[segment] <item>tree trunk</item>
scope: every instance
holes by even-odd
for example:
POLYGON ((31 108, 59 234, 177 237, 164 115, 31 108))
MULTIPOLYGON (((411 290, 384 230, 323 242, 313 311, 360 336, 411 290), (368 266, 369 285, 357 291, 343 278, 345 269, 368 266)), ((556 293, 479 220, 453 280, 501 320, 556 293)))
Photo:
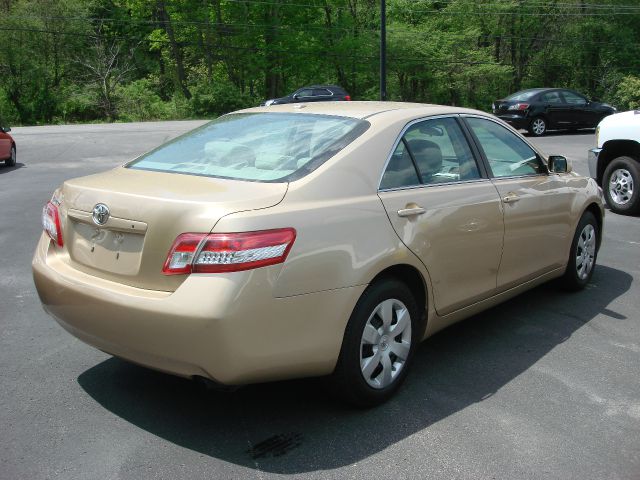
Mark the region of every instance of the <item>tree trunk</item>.
POLYGON ((330 6, 328 4, 325 0, 324 6, 325 18, 325 25, 328 29, 327 38, 327 42, 329 46, 329 50, 333 53, 332 57, 337 78, 339 85, 347 85, 347 79, 344 70, 341 65, 338 57, 336 54, 335 43, 333 33, 333 25, 332 23, 330 6))
POLYGON ((203 27, 204 44, 205 60, 207 69, 207 73, 209 82, 213 82, 213 72, 212 33, 212 28, 210 23, 209 0, 203 0, 203 3, 205 15, 205 23, 203 27))
POLYGON ((186 85, 186 76, 184 67, 183 56, 181 47, 176 40, 170 16, 166 9, 166 5, 164 0, 157 0, 156 4, 157 6, 159 17, 169 39, 171 53, 176 65, 176 87, 181 91, 185 98, 190 99, 191 95, 186 85))
POLYGON ((277 29, 279 21, 279 5, 272 5, 265 10, 265 23, 266 27, 265 34, 266 59, 265 82, 265 90, 267 98, 273 98, 278 96, 280 84, 279 80, 279 76, 276 71, 278 59, 273 49, 277 39, 277 29))

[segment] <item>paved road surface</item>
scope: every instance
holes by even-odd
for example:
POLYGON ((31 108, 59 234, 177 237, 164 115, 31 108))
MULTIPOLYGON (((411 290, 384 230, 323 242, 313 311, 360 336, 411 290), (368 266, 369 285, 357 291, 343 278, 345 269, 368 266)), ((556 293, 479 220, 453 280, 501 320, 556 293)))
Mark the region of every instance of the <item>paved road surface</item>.
MULTIPOLYGON (((318 379, 248 387, 232 394, 202 392, 190 382, 130 365, 86 346, 66 333, 40 309, 30 275, 30 258, 40 231, 40 209, 63 179, 109 168, 199 124, 195 122, 159 123, 15 128, 19 166, 14 169, 0 168, 0 243, 2 250, 0 322, 0 479, 94 479, 303 478, 640 479, 640 219, 607 214, 604 243, 591 287, 571 296, 546 285, 440 333, 421 346, 405 387, 391 402, 371 411, 354 411, 332 400, 318 379)), ((593 143, 592 132, 534 139, 546 152, 568 155, 578 172, 586 173, 586 151, 593 143)))

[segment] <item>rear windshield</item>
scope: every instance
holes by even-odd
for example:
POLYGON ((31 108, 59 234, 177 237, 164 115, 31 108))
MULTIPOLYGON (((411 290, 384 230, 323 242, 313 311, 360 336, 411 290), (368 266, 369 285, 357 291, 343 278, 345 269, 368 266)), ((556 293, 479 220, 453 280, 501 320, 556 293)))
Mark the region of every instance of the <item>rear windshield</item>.
POLYGON ((540 93, 540 90, 523 90, 525 91, 520 91, 513 94, 507 97, 506 100, 521 101, 525 101, 529 100, 534 96, 539 93, 540 93))
POLYGON ((366 121, 350 118, 323 115, 282 113, 242 113, 226 115, 170 142, 128 164, 128 168, 266 182, 295 180, 309 173, 337 153, 365 131, 370 124, 366 121))

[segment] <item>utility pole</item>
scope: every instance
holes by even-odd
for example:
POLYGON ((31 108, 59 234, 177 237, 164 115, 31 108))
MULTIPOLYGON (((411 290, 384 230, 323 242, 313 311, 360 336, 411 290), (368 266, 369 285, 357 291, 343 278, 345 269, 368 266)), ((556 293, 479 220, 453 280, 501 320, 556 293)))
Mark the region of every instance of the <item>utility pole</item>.
POLYGON ((385 101, 387 96, 386 87, 386 0, 381 0, 380 13, 380 100, 385 101))

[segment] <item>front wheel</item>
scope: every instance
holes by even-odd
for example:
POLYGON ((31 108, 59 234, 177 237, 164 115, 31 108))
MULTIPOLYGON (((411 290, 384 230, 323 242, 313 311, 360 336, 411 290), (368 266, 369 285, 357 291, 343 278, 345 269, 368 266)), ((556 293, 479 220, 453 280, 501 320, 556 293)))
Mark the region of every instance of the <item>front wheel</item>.
POLYGON ((565 273, 562 279, 562 283, 565 288, 569 290, 579 290, 585 287, 589 282, 592 276, 596 261, 598 246, 599 228, 597 220, 593 213, 587 211, 583 215, 579 222, 572 242, 569 260, 565 273))
POLYGON ((394 279, 384 279, 369 286, 358 302, 347 325, 340 355, 333 377, 335 387, 338 394, 350 403, 362 407, 374 406, 382 403, 392 396, 400 386, 406 376, 416 345, 419 341, 419 309, 409 288, 403 283, 394 279))
POLYGON ((8 167, 12 167, 16 165, 16 158, 17 158, 15 146, 12 146, 10 152, 10 156, 9 158, 5 160, 5 165, 8 167))
POLYGON ((604 172, 603 181, 603 186, 604 194, 607 204, 614 213, 631 215, 640 211, 640 166, 639 162, 630 157, 622 156, 611 161, 604 172))
POLYGON ((531 135, 536 136, 542 136, 546 133, 547 127, 547 123, 545 119, 541 117, 535 117, 530 123, 528 130, 531 135))

